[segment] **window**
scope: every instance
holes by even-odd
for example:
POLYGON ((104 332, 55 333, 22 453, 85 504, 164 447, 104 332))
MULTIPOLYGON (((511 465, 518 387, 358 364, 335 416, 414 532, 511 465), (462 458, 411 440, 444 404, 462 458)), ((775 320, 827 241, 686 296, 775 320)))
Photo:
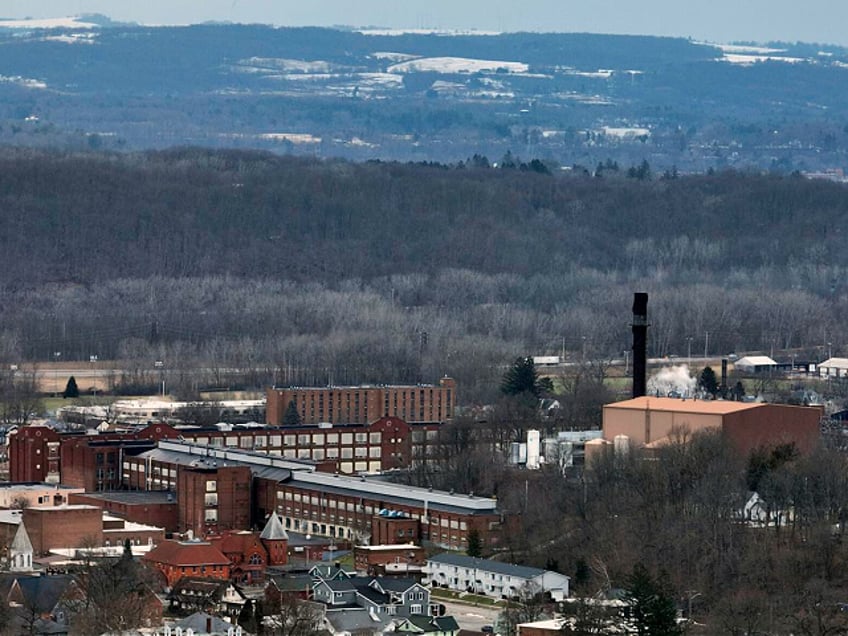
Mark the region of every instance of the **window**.
POLYGON ((294 435, 284 435, 283 440, 284 445, 287 446, 295 446, 296 444, 296 436, 294 435))
POLYGON ((344 444, 349 445, 353 443, 353 434, 351 433, 342 433, 341 438, 341 443, 344 444))
POLYGON ((369 457, 374 458, 380 458, 381 456, 381 447, 377 446, 376 446, 369 448, 369 457))
POLYGON ((339 449, 337 448, 328 448, 326 452, 326 454, 327 458, 331 459, 335 459, 339 457, 339 449))
POLYGON ((312 441, 313 445, 324 445, 324 441, 325 435, 322 433, 312 434, 312 441))
POLYGON ((215 492, 217 489, 217 482, 214 480, 208 480, 206 483, 206 491, 209 492, 215 492))
POLYGON ((357 444, 363 444, 367 443, 368 439, 368 434, 363 432, 361 433, 356 433, 355 436, 355 440, 357 444))
POLYGON ((205 496, 205 506, 209 507, 212 506, 217 506, 218 502, 217 493, 207 493, 205 496))
POLYGON ((381 442, 381 432, 373 432, 369 434, 369 440, 371 444, 380 444, 381 442))
POLYGON ((339 438, 339 437, 338 433, 327 433, 326 438, 327 444, 338 444, 339 438))

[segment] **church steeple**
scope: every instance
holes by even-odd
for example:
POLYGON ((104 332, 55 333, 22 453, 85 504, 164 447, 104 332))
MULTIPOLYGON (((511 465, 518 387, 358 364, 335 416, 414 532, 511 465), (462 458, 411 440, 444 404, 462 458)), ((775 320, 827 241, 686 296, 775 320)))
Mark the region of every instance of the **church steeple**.
POLYGON ((283 565, 287 563, 287 548, 288 536, 276 511, 272 511, 260 536, 260 538, 268 553, 269 557, 269 565, 283 565))
POLYGON ((32 571, 33 547, 23 522, 21 521, 9 549, 10 570, 14 572, 32 571))

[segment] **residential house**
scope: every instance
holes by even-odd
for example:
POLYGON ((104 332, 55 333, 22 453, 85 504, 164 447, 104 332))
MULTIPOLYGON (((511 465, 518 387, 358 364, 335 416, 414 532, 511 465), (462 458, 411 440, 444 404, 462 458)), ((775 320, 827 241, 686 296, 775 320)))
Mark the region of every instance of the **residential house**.
POLYGON ((230 582, 221 580, 189 577, 180 579, 174 586, 167 597, 171 611, 180 614, 187 614, 197 612, 211 612, 217 615, 229 616, 234 619, 239 616, 246 602, 246 597, 240 590, 230 582))
POLYGON ((459 632, 459 625, 453 617, 449 616, 444 616, 440 617, 415 615, 404 619, 397 623, 395 627, 395 631, 400 633, 415 634, 425 634, 428 636, 457 636, 459 632))
POLYGON ((8 602, 13 614, 13 622, 17 625, 19 633, 36 634, 67 634, 69 629, 70 605, 81 597, 82 592, 73 577, 66 575, 47 575, 43 576, 23 576, 15 578, 11 583, 7 597, 8 602))
POLYGON ((526 589, 537 590, 548 595, 555 601, 561 601, 569 595, 569 577, 556 572, 530 567, 471 557, 454 553, 443 553, 428 558, 426 570, 429 584, 461 592, 468 592, 498 598, 510 598, 518 596, 526 589))
POLYGON ((329 609, 360 607, 377 616, 404 617, 415 615, 431 615, 429 590, 413 579, 360 577, 340 578, 330 580, 319 580, 313 587, 313 599, 327 605, 329 609))
POLYGON ((171 634, 192 634, 195 636, 242 636, 243 632, 241 626, 225 621, 218 617, 202 612, 198 612, 179 621, 175 624, 171 634))

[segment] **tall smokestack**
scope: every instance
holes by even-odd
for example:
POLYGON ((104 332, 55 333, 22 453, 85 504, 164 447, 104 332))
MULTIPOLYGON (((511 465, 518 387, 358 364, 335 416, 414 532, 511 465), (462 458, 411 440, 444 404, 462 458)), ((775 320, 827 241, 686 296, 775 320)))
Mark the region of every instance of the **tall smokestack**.
POLYGON ((648 294, 643 292, 634 293, 632 330, 633 338, 633 374, 632 397, 638 397, 646 395, 647 338, 647 310, 648 294))
POLYGON ((721 381, 719 389, 720 394, 722 397, 726 397, 728 386, 727 382, 728 380, 728 361, 725 357, 721 361, 721 381))

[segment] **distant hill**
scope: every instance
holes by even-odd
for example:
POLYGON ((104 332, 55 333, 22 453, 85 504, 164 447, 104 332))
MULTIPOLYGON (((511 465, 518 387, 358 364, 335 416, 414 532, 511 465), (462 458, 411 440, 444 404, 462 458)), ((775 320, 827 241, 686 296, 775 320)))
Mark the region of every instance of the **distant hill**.
POLYGON ((211 24, 186 27, 143 27, 113 24, 97 16, 81 19, 85 29, 71 24, 50 29, 0 25, 0 142, 39 147, 133 149, 163 148, 178 145, 264 149, 284 154, 371 159, 458 161, 479 152, 496 161, 509 151, 527 160, 536 158, 590 167, 609 158, 628 164, 647 159, 654 168, 701 172, 710 167, 753 167, 787 172, 844 168, 848 134, 848 50, 799 44, 719 46, 684 39, 576 34, 443 35, 412 33, 381 35, 366 31, 211 24))

